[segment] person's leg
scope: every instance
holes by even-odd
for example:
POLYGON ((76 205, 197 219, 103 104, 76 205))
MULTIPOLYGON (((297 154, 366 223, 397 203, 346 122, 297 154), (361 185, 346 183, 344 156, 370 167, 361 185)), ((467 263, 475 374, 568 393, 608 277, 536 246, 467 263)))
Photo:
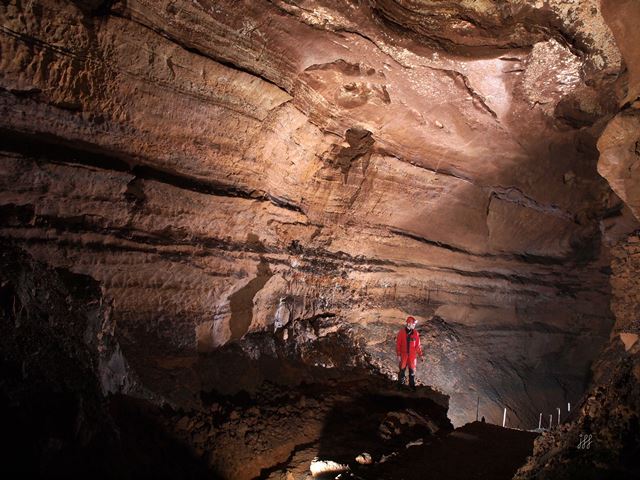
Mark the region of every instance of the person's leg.
POLYGON ((399 366, 398 383, 401 385, 405 385, 406 381, 405 376, 405 369, 410 366, 409 365, 409 359, 405 357, 400 359, 399 366))
POLYGON ((411 387, 415 389, 415 371, 413 368, 409 367, 409 383, 411 387))

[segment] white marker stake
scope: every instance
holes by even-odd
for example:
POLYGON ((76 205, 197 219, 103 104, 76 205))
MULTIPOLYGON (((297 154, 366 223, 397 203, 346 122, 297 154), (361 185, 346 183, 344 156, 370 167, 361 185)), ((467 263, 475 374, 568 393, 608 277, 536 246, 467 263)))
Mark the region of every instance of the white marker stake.
POLYGON ((559 408, 557 408, 558 418, 558 426, 560 426, 560 415, 561 409, 559 408))
POLYGON ((502 423, 503 428, 505 427, 506 423, 507 408, 505 406, 503 416, 503 425, 502 423))
POLYGON ((552 414, 550 414, 549 417, 549 431, 552 427, 552 414))
POLYGON ((571 404, 569 403, 568 402, 567 407, 568 412, 572 411, 571 410, 571 404))
POLYGON ((542 413, 540 413, 539 418, 539 424, 538 429, 541 429, 542 415, 542 413))

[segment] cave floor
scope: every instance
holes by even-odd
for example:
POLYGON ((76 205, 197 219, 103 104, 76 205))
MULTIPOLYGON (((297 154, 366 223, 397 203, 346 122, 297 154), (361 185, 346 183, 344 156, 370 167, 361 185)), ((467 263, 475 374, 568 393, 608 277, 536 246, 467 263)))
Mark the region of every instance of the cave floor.
POLYGON ((435 437, 431 442, 409 447, 384 463, 373 465, 366 471, 358 472, 358 476, 368 479, 383 479, 408 480, 412 479, 467 480, 471 479, 488 480, 511 479, 516 471, 532 453, 533 443, 538 434, 525 431, 503 428, 499 426, 478 422, 474 422, 458 428, 444 437, 435 437))
MULTIPOLYGON (((261 406, 260 422, 269 429, 280 432, 282 437, 295 436, 295 431, 310 428, 305 422, 309 408, 322 418, 322 427, 318 436, 305 442, 298 441, 290 451, 287 459, 261 471, 257 479, 278 480, 343 479, 347 478, 404 480, 434 478, 441 480, 456 479, 509 480, 532 452, 536 433, 506 428, 480 422, 473 422, 453 430, 444 416, 445 410, 432 401, 438 397, 429 387, 419 387, 417 393, 383 384, 364 387, 356 382, 339 382, 333 386, 307 385, 290 390, 291 400, 283 402, 283 398, 273 399, 288 412, 283 416, 273 416, 264 405, 264 399, 255 398, 261 406), (312 476, 310 470, 312 463, 330 462, 347 467, 346 470, 312 476), (360 464, 355 458, 366 453, 371 457, 371 463, 360 464), (307 398, 305 407, 298 409, 299 395, 307 398)), ((247 417, 245 407, 237 406, 239 414, 238 424, 233 428, 244 431, 243 424, 252 425, 252 421, 247 417)))

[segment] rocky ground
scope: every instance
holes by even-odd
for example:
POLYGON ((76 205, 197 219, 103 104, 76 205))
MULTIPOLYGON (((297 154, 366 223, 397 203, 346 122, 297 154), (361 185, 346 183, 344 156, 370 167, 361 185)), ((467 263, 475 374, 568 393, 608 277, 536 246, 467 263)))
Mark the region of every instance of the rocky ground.
POLYGON ((411 441, 433 439, 447 434, 452 428, 441 405, 433 401, 434 396, 427 387, 422 387, 419 392, 400 391, 381 379, 375 380, 365 376, 358 381, 347 382, 339 381, 326 384, 307 384, 285 390, 269 384, 254 395, 244 395, 215 399, 208 410, 198 413, 177 414, 166 420, 167 426, 205 457, 213 468, 225 478, 309 478, 313 461, 331 461, 357 470, 357 456, 366 452, 376 462, 402 448, 411 441))
POLYGON ((532 451, 534 441, 538 434, 525 431, 503 428, 499 426, 478 422, 474 422, 458 428, 454 431, 434 441, 426 440, 422 445, 410 446, 388 461, 372 468, 370 472, 364 473, 363 478, 374 479, 403 479, 434 478, 456 480, 471 479, 486 480, 511 479, 518 468, 532 451))

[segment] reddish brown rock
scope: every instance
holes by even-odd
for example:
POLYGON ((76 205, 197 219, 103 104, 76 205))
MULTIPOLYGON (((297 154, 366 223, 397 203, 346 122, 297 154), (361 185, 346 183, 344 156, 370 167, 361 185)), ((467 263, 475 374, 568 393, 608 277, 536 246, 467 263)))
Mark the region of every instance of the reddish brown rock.
POLYGON ((620 102, 621 105, 637 103, 640 94, 640 50, 637 46, 640 42, 640 34, 637 28, 637 20, 640 16, 640 4, 631 0, 601 0, 602 16, 611 30, 625 62, 627 70, 620 102))
POLYGON ((631 210, 636 218, 640 218, 640 114, 638 110, 630 110, 619 114, 609 123, 598 141, 598 148, 600 152, 600 158, 598 164, 598 171, 608 181, 612 188, 631 210))

